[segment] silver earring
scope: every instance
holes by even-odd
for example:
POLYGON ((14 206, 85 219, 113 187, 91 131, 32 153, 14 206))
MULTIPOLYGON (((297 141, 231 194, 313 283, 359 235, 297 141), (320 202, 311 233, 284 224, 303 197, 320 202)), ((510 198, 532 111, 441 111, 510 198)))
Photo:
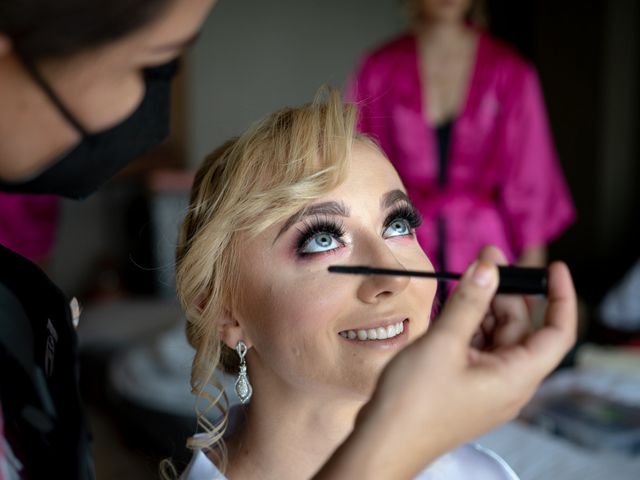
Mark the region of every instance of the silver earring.
POLYGON ((245 358, 248 349, 245 343, 241 339, 237 344, 235 349, 240 359, 239 373, 235 385, 235 391, 241 403, 244 404, 248 402, 252 395, 252 388, 247 375, 247 368, 245 358))

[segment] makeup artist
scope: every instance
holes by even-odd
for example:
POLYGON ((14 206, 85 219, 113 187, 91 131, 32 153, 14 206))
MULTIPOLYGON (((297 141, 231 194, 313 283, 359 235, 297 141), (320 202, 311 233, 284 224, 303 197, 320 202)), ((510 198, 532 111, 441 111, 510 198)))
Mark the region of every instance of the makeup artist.
MULTIPOLYGON (((165 139, 169 131, 169 106, 170 82, 176 68, 175 60, 196 35, 215 0, 0 0, 0 187, 0 191, 43 194, 79 199, 87 196, 129 162, 165 139)), ((88 430, 78 390, 77 340, 73 325, 78 310, 35 264, 0 245, 0 401, 4 436, 0 442, 0 478, 47 478, 86 479, 94 477, 88 441, 88 430)))

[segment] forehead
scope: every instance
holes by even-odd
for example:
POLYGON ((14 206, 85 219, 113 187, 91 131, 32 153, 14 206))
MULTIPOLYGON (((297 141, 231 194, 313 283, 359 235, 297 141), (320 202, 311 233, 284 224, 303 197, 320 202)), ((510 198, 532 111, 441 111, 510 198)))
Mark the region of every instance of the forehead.
MULTIPOLYGON (((317 198, 297 211, 291 213, 288 217, 277 220, 257 237, 269 236, 274 242, 285 232, 311 212, 321 211, 329 215, 349 216, 354 215, 363 219, 370 216, 378 216, 381 209, 386 209, 390 198, 397 198, 393 192, 406 191, 396 171, 389 161, 377 147, 356 140, 353 145, 346 171, 345 179, 337 188, 317 198)), ((256 237, 248 235, 243 237, 245 241, 256 237)))
POLYGON ((326 197, 334 197, 338 195, 346 199, 353 197, 371 197, 378 201, 383 194, 395 189, 405 190, 395 169, 390 162, 378 148, 363 142, 355 141, 353 147, 345 181, 326 197))

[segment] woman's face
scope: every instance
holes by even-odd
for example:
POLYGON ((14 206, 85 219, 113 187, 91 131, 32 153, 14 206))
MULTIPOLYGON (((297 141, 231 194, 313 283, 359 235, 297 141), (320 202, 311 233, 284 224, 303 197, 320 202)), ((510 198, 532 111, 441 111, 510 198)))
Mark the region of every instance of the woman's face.
POLYGON ((421 4, 423 18, 428 21, 442 23, 457 22, 461 22, 469 10, 471 5, 471 0, 420 0, 421 4))
POLYGON ((51 82, 67 107, 89 131, 100 131, 124 120, 138 105, 144 94, 144 84, 142 74, 144 69, 165 64, 176 58, 195 40, 203 22, 216 0, 171 0, 165 12, 145 26, 117 40, 95 49, 67 58, 43 63, 45 78, 51 82))
POLYGON ((331 265, 365 265, 390 268, 432 270, 432 265, 417 242, 413 232, 420 219, 406 196, 400 179, 388 160, 373 147, 357 142, 354 146, 348 176, 343 184, 286 221, 273 226, 247 243, 242 250, 241 269, 242 298, 235 316, 244 330, 245 337, 253 346, 248 355, 250 374, 271 388, 353 396, 363 400, 369 395, 381 370, 390 358, 427 329, 437 282, 405 277, 328 274, 327 267, 331 265))
MULTIPOLYGON (((90 132, 100 132, 120 123, 133 113, 144 97, 145 89, 143 69, 164 64, 178 57, 182 52, 196 37, 215 0, 171 0, 160 16, 136 31, 104 46, 59 59, 44 60, 37 65, 40 72, 64 105, 84 128, 90 132)), ((19 115, 32 119, 31 124, 43 126, 38 133, 36 145, 29 149, 21 149, 12 165, 0 165, 0 173, 3 179, 17 181, 30 176, 43 169, 55 158, 74 146, 81 138, 80 133, 61 115, 56 107, 33 81, 21 82, 28 100, 19 115)))

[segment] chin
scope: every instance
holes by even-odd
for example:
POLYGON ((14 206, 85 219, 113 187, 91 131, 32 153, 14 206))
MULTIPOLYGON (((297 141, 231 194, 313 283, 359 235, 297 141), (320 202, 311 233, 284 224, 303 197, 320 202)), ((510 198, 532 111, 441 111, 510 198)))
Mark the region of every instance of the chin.
POLYGON ((429 17, 428 18, 430 23, 439 24, 453 24, 462 23, 465 17, 460 17, 457 13, 453 12, 439 12, 429 17))
POLYGON ((385 367, 397 352, 393 354, 391 354, 385 357, 381 356, 371 360, 361 367, 357 373, 353 373, 358 377, 352 384, 351 388, 354 394, 360 396, 366 401, 368 401, 374 391, 380 376, 385 367))

